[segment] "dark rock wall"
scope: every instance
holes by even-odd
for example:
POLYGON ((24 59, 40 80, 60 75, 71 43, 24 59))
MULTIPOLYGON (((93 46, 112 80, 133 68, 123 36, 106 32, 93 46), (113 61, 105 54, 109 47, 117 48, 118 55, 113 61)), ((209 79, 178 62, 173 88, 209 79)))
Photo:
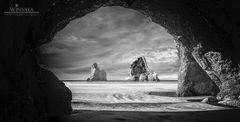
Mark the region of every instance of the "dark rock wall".
POLYGON ((31 50, 35 48, 35 45, 39 43, 40 39, 46 35, 45 31, 39 31, 42 29, 41 26, 46 12, 50 6, 54 1, 35 1, 23 0, 9 1, 5 1, 1 1, 0 7, 6 11, 10 9, 7 7, 14 6, 16 2, 21 6, 26 6, 31 7, 40 12, 40 15, 36 16, 10 16, 4 15, 1 10, 1 19, 0 23, 1 27, 1 33, 0 50, 1 54, 0 63, 0 71, 1 75, 0 80, 0 121, 3 122, 11 121, 14 122, 18 121, 27 122, 33 121, 46 120, 50 117, 53 117, 65 115, 71 113, 71 91, 60 81, 50 72, 43 72, 46 75, 40 75, 43 73, 42 69, 38 64, 37 57, 33 54, 31 50), (51 97, 48 95, 52 95, 51 97))
MULTIPOLYGON (((182 1, 178 0, 174 1, 167 1, 163 0, 159 1, 153 1, 149 4, 147 1, 141 0, 141 2, 137 2, 132 5, 134 9, 138 10, 150 17, 153 21, 163 26, 167 29, 169 33, 175 36, 177 42, 184 46, 191 54, 193 55, 186 59, 195 58, 190 62, 199 64, 210 77, 218 86, 220 90, 219 96, 224 96, 230 93, 235 95, 239 95, 239 92, 235 90, 238 89, 239 81, 239 66, 238 68, 239 60, 239 50, 236 45, 240 46, 239 45, 238 38, 236 38, 238 33, 233 30, 237 30, 233 23, 237 24, 238 22, 235 17, 239 11, 235 9, 234 13, 227 11, 222 3, 218 1, 210 1, 206 0, 202 1, 182 1), (217 54, 221 56, 213 56, 217 54), (208 69, 204 68, 208 66, 208 69)), ((184 82, 184 79, 189 79, 188 77, 190 74, 185 75, 185 71, 189 71, 184 62, 180 65, 180 78, 178 90, 185 89, 186 85, 181 85, 181 82, 184 82)), ((227 6, 231 8, 229 4, 238 4, 229 2, 227 6)), ((184 96, 184 94, 180 94, 180 96, 184 96)), ((190 67, 189 67, 189 69, 195 69, 190 67)), ((195 94, 193 91, 191 94, 195 94)), ((190 80, 186 82, 191 82, 190 80)))
MULTIPOLYGON (((195 60, 191 60, 191 64, 188 68, 192 69, 198 64, 220 88, 219 96, 223 98, 227 96, 239 96, 239 69, 238 65, 240 61, 239 53, 240 51, 240 43, 239 39, 240 35, 240 10, 238 2, 218 0, 164 0, 138 0, 60 0, 54 1, 50 0, 46 1, 14 0, 8 1, 1 1, 0 7, 4 10, 7 10, 9 6, 13 6, 16 2, 23 6, 29 6, 40 12, 40 16, 5 16, 1 13, 1 33, 0 50, 1 54, 0 67, 1 78, 0 76, 1 114, 1 119, 5 117, 4 119, 16 121, 20 120, 25 121, 38 120, 48 116, 48 110, 46 106, 46 102, 43 98, 47 97, 42 90, 44 82, 40 75, 41 69, 38 65, 36 57, 29 51, 45 43, 50 42, 55 33, 67 25, 72 19, 83 16, 93 11, 102 6, 112 6, 117 5, 134 9, 139 11, 149 17, 155 22, 166 28, 170 34, 174 36, 178 42, 185 46, 192 54, 195 60)), ((65 99, 66 104, 65 110, 68 110, 69 101, 71 96, 69 90, 54 77, 55 85, 45 85, 47 90, 55 86, 54 90, 59 90, 61 93, 59 97, 65 99)), ((55 75, 48 72, 50 78, 55 75)), ((55 102, 53 98, 50 102, 55 102)))

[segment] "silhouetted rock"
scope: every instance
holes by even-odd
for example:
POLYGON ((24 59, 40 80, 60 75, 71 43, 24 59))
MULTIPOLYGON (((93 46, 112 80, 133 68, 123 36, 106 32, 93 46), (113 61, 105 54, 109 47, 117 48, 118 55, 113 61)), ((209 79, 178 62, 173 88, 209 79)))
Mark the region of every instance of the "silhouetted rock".
POLYGON ((41 87, 43 92, 47 115, 49 117, 55 117, 62 116, 68 114, 70 114, 72 111, 71 102, 72 98, 72 94, 68 87, 66 87, 64 83, 57 78, 52 72, 47 70, 43 68, 40 68, 41 77, 43 82, 41 83, 41 87))
POLYGON ((146 61, 145 57, 140 57, 132 63, 130 68, 131 70, 129 75, 128 80, 141 81, 160 81, 158 77, 157 73, 156 73, 150 69, 149 70, 148 65, 146 61))
POLYGON ((105 71, 104 70, 100 70, 97 64, 98 63, 94 63, 91 68, 91 72, 90 77, 86 80, 89 81, 106 81, 107 80, 107 76, 105 71))

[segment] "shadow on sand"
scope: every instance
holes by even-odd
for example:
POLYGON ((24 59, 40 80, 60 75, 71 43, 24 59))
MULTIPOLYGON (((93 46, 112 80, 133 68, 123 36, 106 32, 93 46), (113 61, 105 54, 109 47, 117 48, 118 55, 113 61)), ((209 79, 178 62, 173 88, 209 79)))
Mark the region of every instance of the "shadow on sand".
POLYGON ((147 94, 151 95, 162 96, 172 97, 176 97, 176 92, 174 91, 164 91, 158 92, 156 91, 152 91, 147 94))
POLYGON ((160 121, 169 122, 235 122, 240 121, 240 109, 232 109, 230 110, 217 110, 211 111, 191 112, 139 112, 119 111, 77 111, 71 115, 64 118, 62 122, 121 122, 125 121, 130 122, 162 122, 160 121))

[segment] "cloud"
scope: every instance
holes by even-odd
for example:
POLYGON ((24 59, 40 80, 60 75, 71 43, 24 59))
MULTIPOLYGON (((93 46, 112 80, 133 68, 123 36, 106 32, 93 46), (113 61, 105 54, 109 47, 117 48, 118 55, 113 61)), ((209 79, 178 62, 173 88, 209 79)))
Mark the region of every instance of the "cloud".
POLYGON ((65 28, 58 32, 50 43, 42 46, 39 49, 41 53, 40 63, 45 64, 60 77, 64 79, 72 77, 82 79, 86 78, 90 72, 89 68, 91 67, 92 63, 97 62, 101 68, 106 70, 109 77, 119 78, 124 79, 124 76, 128 74, 129 70, 129 66, 138 56, 145 56, 150 66, 156 71, 160 73, 171 74, 175 73, 178 69, 177 65, 175 65, 178 59, 177 54, 172 36, 162 27, 157 24, 152 22, 147 18, 138 12, 133 10, 120 7, 103 7, 81 18, 76 19, 70 22, 65 28))
MULTIPOLYGON (((75 42, 79 40, 78 39, 76 36, 72 35, 70 36, 68 36, 67 39, 68 40, 75 42)), ((80 40, 83 41, 84 43, 84 40, 80 40)))
POLYGON ((64 70, 64 73, 73 74, 83 74, 88 72, 88 74, 91 70, 91 68, 89 67, 81 67, 83 68, 71 69, 64 70))

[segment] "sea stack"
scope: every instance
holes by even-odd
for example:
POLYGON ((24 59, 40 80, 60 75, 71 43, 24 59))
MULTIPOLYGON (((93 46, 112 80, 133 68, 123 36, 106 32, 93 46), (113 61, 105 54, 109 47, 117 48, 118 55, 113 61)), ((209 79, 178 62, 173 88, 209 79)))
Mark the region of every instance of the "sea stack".
POLYGON ((158 74, 153 71, 152 70, 148 68, 148 65, 144 56, 140 57, 131 64, 130 69, 129 78, 128 76, 127 80, 140 81, 161 81, 158 78, 158 74))
POLYGON ((107 81, 107 76, 105 71, 104 70, 100 70, 100 69, 97 64, 98 63, 93 63, 92 67, 91 68, 91 72, 90 77, 86 80, 89 81, 107 81))

